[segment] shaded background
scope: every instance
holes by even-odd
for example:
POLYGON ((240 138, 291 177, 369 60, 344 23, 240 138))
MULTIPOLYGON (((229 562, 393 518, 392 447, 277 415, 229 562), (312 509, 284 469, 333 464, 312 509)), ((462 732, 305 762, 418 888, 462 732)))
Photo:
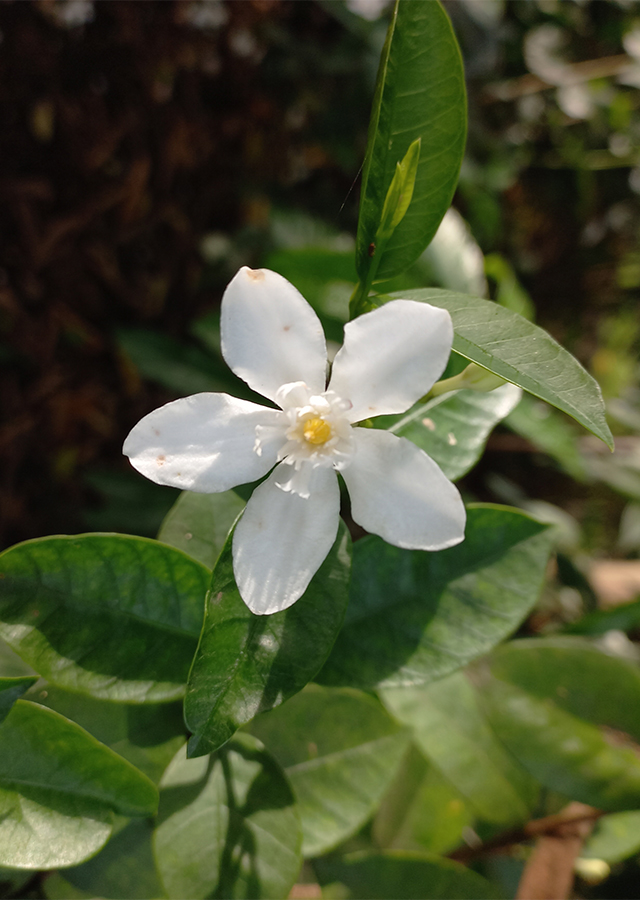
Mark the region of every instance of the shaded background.
MULTIPOLYGON (((98 529, 154 535, 176 493, 139 478, 121 457, 121 444, 131 426, 150 409, 186 393, 224 387, 225 373, 216 350, 216 311, 224 286, 240 264, 259 265, 275 250, 319 242, 347 251, 357 222, 358 180, 378 59, 389 9, 374 0, 264 0, 149 2, 70 0, 24 1, 0 5, 0 193, 4 212, 0 224, 0 546, 40 535, 98 529)), ((503 303, 525 310, 532 299, 537 320, 593 371, 611 402, 612 426, 622 438, 614 462, 589 438, 563 421, 552 448, 506 425, 493 435, 481 466, 464 482, 469 495, 528 507, 544 501, 572 549, 635 558, 640 544, 640 407, 637 372, 640 194, 640 5, 634 2, 451 0, 445 3, 464 51, 470 97, 470 137, 455 203, 486 256, 487 290, 503 303)))

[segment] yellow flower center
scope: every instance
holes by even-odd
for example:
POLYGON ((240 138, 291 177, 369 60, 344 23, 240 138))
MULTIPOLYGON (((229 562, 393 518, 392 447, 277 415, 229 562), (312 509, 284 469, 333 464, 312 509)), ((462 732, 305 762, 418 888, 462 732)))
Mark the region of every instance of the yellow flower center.
POLYGON ((306 441, 312 444, 317 445, 326 443, 332 436, 332 428, 325 420, 319 417, 314 417, 307 420, 304 424, 303 434, 306 441))

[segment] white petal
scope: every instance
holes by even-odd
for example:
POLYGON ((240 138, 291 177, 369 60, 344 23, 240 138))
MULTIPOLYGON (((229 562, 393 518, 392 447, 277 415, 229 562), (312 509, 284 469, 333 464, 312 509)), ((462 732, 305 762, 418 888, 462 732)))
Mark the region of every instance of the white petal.
POLYGON ((424 303, 407 300, 395 300, 345 325, 344 343, 334 360, 329 388, 353 404, 347 416, 353 422, 379 415, 404 412, 429 390, 443 372, 450 354, 453 337, 452 321, 448 312, 424 303))
POLYGON ((274 401, 279 387, 286 383, 304 381, 314 394, 325 390, 326 373, 326 347, 322 327, 316 314, 295 287, 277 273, 264 269, 252 270, 243 266, 230 282, 223 296, 221 311, 221 335, 223 356, 231 369, 257 392, 274 401))
POLYGON ((368 531, 378 535, 389 543, 406 549, 437 550, 453 546, 463 540, 466 517, 465 509, 457 488, 450 482, 431 458, 407 439, 398 437, 388 432, 374 429, 356 428, 354 432, 356 448, 351 464, 341 472, 347 485, 351 500, 351 513, 354 520, 368 531))
POLYGON ((276 461, 278 449, 285 441, 285 425, 274 429, 273 438, 262 442, 260 456, 254 451, 257 426, 277 426, 284 417, 280 412, 220 393, 200 393, 169 403, 145 416, 132 430, 125 441, 123 451, 137 470, 153 481, 187 490, 206 493, 222 492, 237 485, 256 480, 266 474, 276 461))
POLYGON ((255 490, 235 530, 233 541, 234 574, 243 600, 252 612, 259 615, 271 614, 288 608, 302 595, 334 543, 338 529, 340 497, 337 477, 333 468, 314 468, 310 482, 311 496, 302 499, 298 494, 281 490, 276 483, 279 467, 255 490))

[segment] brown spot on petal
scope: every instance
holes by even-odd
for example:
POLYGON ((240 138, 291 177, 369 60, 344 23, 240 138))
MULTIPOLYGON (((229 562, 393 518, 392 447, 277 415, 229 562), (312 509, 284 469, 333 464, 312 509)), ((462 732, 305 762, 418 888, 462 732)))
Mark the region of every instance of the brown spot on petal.
POLYGON ((158 429, 154 428, 153 427, 153 431, 156 436, 160 436, 160 431, 158 429))
POLYGON ((156 460, 158 466, 162 466, 166 460, 166 457, 163 455, 159 455, 156 460))
POLYGON ((261 281, 265 279, 265 274, 264 270, 260 269, 252 270, 254 269, 247 268, 246 271, 247 277, 254 281, 261 281))
POLYGON ((283 326, 283 331, 288 332, 290 330, 291 326, 287 325, 285 326, 283 326))

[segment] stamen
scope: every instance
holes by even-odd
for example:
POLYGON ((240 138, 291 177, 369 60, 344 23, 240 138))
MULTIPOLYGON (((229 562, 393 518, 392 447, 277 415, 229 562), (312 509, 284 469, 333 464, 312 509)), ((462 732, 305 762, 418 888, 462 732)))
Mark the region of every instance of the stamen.
POLYGON ((319 417, 315 417, 307 420, 304 424, 304 428, 303 432, 305 440, 311 444, 318 445, 326 443, 332 436, 332 429, 329 423, 319 417))

